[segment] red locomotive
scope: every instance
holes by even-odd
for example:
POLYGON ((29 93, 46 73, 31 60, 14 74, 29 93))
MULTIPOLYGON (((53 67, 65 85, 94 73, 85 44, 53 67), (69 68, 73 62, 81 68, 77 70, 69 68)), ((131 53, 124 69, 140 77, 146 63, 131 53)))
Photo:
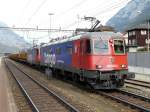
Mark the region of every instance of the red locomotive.
POLYGON ((70 37, 60 40, 54 41, 46 45, 44 45, 39 48, 35 48, 28 50, 27 54, 28 60, 27 58, 28 63, 34 64, 45 68, 46 72, 52 73, 54 75, 58 74, 57 75, 61 74, 65 77, 71 77, 74 81, 78 82, 82 82, 86 84, 95 89, 113 89, 121 87, 124 85, 124 80, 126 79, 133 78, 135 77, 134 73, 129 73, 128 70, 127 55, 125 46, 125 42, 124 38, 120 35, 114 32, 110 31, 105 31, 95 30, 95 27, 93 30, 89 30, 83 33, 70 37))

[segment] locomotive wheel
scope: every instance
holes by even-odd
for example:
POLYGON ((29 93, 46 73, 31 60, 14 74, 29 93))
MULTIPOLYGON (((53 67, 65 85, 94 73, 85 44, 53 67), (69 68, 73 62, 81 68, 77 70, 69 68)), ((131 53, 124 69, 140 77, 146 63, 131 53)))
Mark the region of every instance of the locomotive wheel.
POLYGON ((73 77, 72 78, 74 82, 78 82, 78 78, 79 79, 77 74, 73 74, 73 77))

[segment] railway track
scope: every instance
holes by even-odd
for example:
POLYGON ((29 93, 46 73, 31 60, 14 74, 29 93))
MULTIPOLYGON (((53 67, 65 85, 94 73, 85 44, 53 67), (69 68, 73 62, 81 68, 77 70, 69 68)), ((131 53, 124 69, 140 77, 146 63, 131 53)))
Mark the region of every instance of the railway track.
MULTIPOLYGON (((118 102, 120 102, 124 104, 129 106, 130 107, 138 110, 144 112, 150 112, 150 98, 142 96, 129 92, 121 90, 115 90, 113 91, 109 91, 111 92, 105 91, 93 91, 97 94, 99 94, 107 97, 117 101, 118 102)), ((74 85, 77 86, 79 86, 79 88, 83 89, 83 87, 78 85, 79 84, 75 85, 71 80, 71 83, 69 80, 69 83, 74 85)), ((84 88, 84 90, 85 90, 89 91, 88 90, 84 88)), ((67 82, 68 84, 68 81, 67 82)))
POLYGON ((108 98, 112 98, 111 99, 124 104, 130 107, 138 110, 142 112, 150 112, 150 98, 148 97, 143 96, 138 94, 133 93, 120 89, 113 90, 107 91, 90 90, 88 88, 84 88, 83 86, 76 84, 75 84, 71 81, 66 81, 66 82, 76 86, 80 88, 81 89, 83 89, 88 92, 96 93, 96 94, 104 96, 108 98))
POLYGON ((117 101, 118 102, 120 102, 131 107, 132 108, 140 110, 138 111, 146 112, 150 112, 150 98, 141 96, 136 94, 131 93, 126 91, 120 90, 117 90, 109 92, 104 92, 100 91, 96 92, 96 93, 107 97, 117 101))
POLYGON ((143 87, 148 88, 150 89, 150 82, 141 81, 139 80, 132 79, 130 80, 126 80, 125 83, 134 85, 143 87))
POLYGON ((79 112, 79 110, 77 109, 62 98, 52 91, 51 91, 46 87, 42 84, 40 83, 36 80, 32 78, 32 77, 25 73, 15 65, 10 62, 9 60, 5 60, 6 65, 19 85, 22 91, 30 105, 32 109, 32 111, 37 112, 49 112, 47 111, 54 112, 79 112))

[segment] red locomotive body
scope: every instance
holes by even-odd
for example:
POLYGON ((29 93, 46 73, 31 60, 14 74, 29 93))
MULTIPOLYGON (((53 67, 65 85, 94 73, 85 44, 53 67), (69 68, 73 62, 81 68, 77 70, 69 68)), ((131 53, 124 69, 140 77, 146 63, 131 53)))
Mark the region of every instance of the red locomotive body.
POLYGON ((86 34, 84 34, 78 39, 74 41, 74 52, 72 56, 72 66, 83 71, 83 76, 81 80, 85 80, 90 84, 96 89, 111 89, 123 86, 124 84, 124 79, 131 78, 135 77, 133 73, 128 73, 127 53, 125 51, 125 42, 123 38, 119 35, 117 33, 109 32, 90 32, 86 34))
POLYGON ((40 49, 37 47, 33 47, 32 49, 28 49, 27 55, 27 59, 28 63, 36 65, 35 64, 37 65, 40 64, 41 59, 40 54, 40 49))
POLYGON ((73 60, 72 58, 73 63, 72 66, 79 68, 85 69, 88 70, 99 70, 104 71, 115 70, 128 69, 127 64, 127 54, 125 51, 125 43, 122 37, 111 37, 111 34, 110 37, 100 37, 100 39, 90 38, 90 39, 87 37, 83 37, 83 39, 75 40, 74 43, 75 44, 74 49, 73 60))

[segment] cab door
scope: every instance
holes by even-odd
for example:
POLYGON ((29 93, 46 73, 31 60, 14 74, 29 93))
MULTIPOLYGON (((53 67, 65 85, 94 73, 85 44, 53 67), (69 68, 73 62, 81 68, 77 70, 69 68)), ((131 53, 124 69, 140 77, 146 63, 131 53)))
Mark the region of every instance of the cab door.
POLYGON ((88 61, 88 56, 87 55, 91 53, 90 40, 88 39, 80 39, 82 40, 78 40, 74 41, 74 50, 72 60, 73 58, 72 62, 73 60, 73 66, 80 69, 85 69, 88 65, 89 59, 88 61))
POLYGON ((86 59, 85 61, 86 57, 85 52, 86 43, 86 40, 84 39, 83 38, 80 42, 80 52, 79 50, 80 59, 79 57, 80 61, 79 60, 80 64, 80 68, 83 69, 85 68, 86 61, 85 63, 86 59))

